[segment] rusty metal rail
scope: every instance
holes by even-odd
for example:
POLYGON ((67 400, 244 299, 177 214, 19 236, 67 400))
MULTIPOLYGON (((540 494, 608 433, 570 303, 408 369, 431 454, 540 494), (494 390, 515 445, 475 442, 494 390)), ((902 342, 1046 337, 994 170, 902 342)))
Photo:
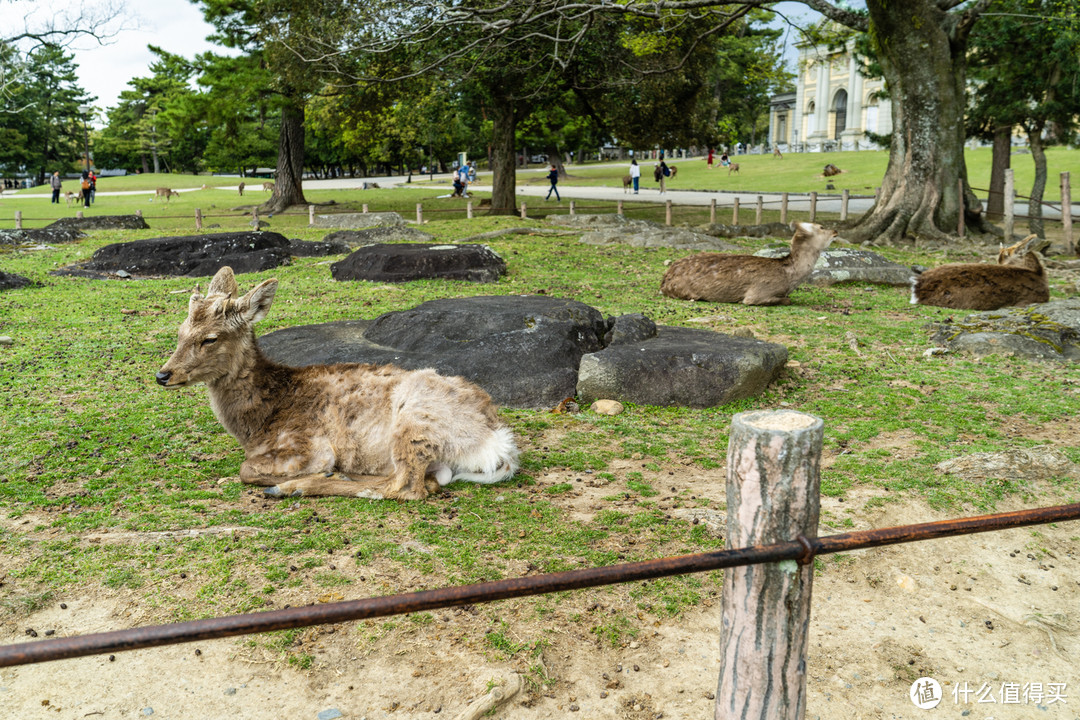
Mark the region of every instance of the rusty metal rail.
POLYGON ((0 667, 6 667, 256 633, 336 623, 634 581, 784 560, 810 563, 814 556, 917 541, 1080 519, 1080 503, 1059 506, 833 535, 819 538, 800 537, 787 542, 526 577, 389 596, 240 615, 0 646, 0 667))

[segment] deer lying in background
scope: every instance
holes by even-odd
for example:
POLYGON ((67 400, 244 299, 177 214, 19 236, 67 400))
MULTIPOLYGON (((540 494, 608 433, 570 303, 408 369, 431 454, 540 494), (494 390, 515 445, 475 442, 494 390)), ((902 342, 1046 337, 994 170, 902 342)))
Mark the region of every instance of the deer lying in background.
POLYGON ((911 303, 970 310, 994 310, 1002 307, 1045 302, 1049 300, 1048 279, 1038 253, 1049 245, 1049 241, 1031 235, 1011 246, 999 249, 998 264, 959 263, 943 265, 926 271, 913 280, 911 303))
POLYGON ((170 201, 171 196, 178 196, 181 194, 177 191, 175 191, 168 188, 160 187, 155 190, 155 198, 164 197, 168 203, 169 199, 170 201))
POLYGON ((317 365, 299 368, 280 365, 263 356, 257 345, 253 325, 269 312, 278 282, 269 278, 241 297, 231 268, 223 267, 214 277, 204 298, 198 291, 190 297, 188 316, 180 326, 177 350, 155 376, 158 383, 170 389, 206 382, 214 415, 245 450, 239 478, 246 484, 266 486, 269 496, 330 495, 384 499, 421 499, 454 480, 495 483, 512 477, 518 468, 518 451, 511 430, 500 421, 489 394, 464 378, 441 376, 433 370, 406 371, 391 365, 351 364, 317 365))
POLYGON ((795 223, 790 255, 782 258, 770 258, 745 255, 729 255, 717 253, 700 253, 683 258, 673 263, 662 278, 661 290, 664 295, 681 299, 761 305, 790 304, 789 295, 811 272, 820 254, 836 236, 836 232, 811 223, 795 223))
POLYGON ((262 185, 262 191, 268 191, 273 192, 275 185, 273 182, 264 182, 262 185))

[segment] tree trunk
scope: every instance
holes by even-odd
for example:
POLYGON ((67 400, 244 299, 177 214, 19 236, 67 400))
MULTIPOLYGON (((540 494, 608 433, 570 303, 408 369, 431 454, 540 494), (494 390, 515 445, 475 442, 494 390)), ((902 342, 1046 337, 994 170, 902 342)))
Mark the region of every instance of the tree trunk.
POLYGON ((877 39, 877 50, 891 94, 893 123, 890 157, 879 200, 845 235, 849 240, 888 243, 907 237, 943 240, 956 231, 960 212, 966 212, 967 226, 982 230, 981 204, 968 186, 963 153, 967 35, 971 22, 959 21, 929 0, 867 0, 871 35, 877 39), (958 188, 958 180, 963 180, 963 198, 958 188))
POLYGON ((563 159, 557 145, 553 143, 546 146, 546 151, 549 165, 554 165, 558 173, 559 180, 567 179, 568 175, 566 171, 563 159))
POLYGON ((260 211, 271 213, 282 212, 293 205, 308 204, 303 194, 302 185, 305 146, 304 141, 304 120, 305 110, 303 101, 287 102, 282 108, 281 126, 279 136, 279 151, 274 189, 270 200, 260 207, 260 211))
POLYGON ((492 132, 492 161, 491 165, 493 173, 492 214, 511 214, 515 212, 516 197, 515 136, 517 117, 514 101, 505 97, 495 97, 491 106, 492 132))
POLYGON ((1011 162, 1011 126, 1002 126, 995 129, 993 140, 992 161, 988 203, 985 217, 989 220, 1001 220, 1003 216, 1004 196, 1005 170, 1010 168, 1011 162))
POLYGON ((1028 131, 1029 144, 1035 167, 1035 176, 1029 200, 1028 211, 1029 220, 1028 222, 1029 232, 1035 234, 1040 238, 1045 238, 1044 224, 1042 210, 1042 201, 1047 180, 1047 163, 1042 136, 1044 124, 1038 123, 1028 131))

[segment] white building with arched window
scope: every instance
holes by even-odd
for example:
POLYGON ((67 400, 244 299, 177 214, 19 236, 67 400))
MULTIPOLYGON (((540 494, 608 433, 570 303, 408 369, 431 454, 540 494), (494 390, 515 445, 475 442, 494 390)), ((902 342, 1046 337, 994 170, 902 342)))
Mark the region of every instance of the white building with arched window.
POLYGON ((881 135, 891 134, 891 101, 878 97, 883 87, 883 80, 866 78, 859 74, 851 40, 843 50, 831 50, 825 46, 816 46, 808 43, 799 45, 796 91, 773 96, 770 105, 769 143, 783 151, 816 152, 838 150, 878 149, 877 145, 867 138, 866 131, 881 135))

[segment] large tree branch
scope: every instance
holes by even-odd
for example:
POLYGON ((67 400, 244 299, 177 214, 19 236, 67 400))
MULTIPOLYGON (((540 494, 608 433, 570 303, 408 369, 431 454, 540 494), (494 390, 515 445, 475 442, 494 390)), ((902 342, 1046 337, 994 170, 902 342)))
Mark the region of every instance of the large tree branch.
POLYGON ((807 6, 834 21, 852 29, 865 32, 869 29, 869 20, 866 14, 838 7, 824 0, 802 0, 807 6))

